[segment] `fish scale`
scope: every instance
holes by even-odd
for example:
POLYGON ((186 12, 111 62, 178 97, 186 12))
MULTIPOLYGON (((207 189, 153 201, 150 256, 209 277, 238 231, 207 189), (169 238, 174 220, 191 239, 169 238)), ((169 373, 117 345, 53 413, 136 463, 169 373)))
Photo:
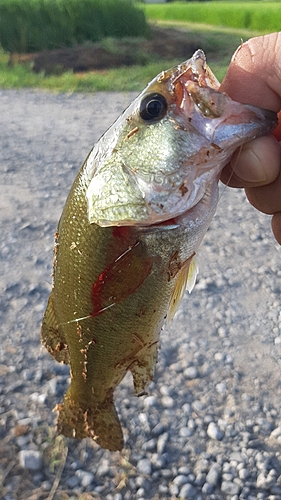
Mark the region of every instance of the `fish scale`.
POLYGON ((191 290, 195 282, 196 274, 195 255, 214 215, 218 198, 218 179, 221 170, 237 147, 246 141, 270 131, 276 125, 276 115, 271 112, 233 102, 229 97, 217 91, 217 82, 206 64, 203 52, 198 50, 191 59, 157 76, 127 109, 97 143, 82 166, 68 196, 57 230, 55 249, 53 287, 42 323, 42 342, 57 361, 70 364, 71 382, 63 401, 58 406, 58 431, 66 436, 80 438, 91 437, 104 448, 119 450, 123 447, 123 434, 113 400, 115 389, 128 371, 132 372, 136 396, 145 394, 154 374, 161 329, 167 315, 172 318, 186 289, 191 290))

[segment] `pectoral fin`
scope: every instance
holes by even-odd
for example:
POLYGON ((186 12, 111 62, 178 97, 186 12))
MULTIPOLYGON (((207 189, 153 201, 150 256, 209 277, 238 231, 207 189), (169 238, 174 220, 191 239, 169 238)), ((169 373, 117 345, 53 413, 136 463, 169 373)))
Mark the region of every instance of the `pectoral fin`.
POLYGON ((49 352, 58 362, 62 362, 69 365, 69 353, 65 338, 57 323, 56 317, 53 304, 53 292, 51 292, 47 306, 44 316, 42 324, 41 333, 41 341, 46 348, 49 352))
POLYGON ((196 277, 198 273, 198 268, 196 258, 194 254, 187 260, 178 272, 175 278, 176 283, 172 294, 169 306, 167 317, 167 321, 171 322, 180 304, 186 290, 186 288, 190 294, 196 282, 196 277))

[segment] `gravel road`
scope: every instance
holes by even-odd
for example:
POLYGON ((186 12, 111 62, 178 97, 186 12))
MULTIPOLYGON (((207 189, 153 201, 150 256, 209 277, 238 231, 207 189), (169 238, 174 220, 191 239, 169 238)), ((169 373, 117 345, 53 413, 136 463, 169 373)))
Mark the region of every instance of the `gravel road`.
POLYGON ((124 431, 126 444, 122 452, 110 453, 89 440, 67 440, 55 434, 55 405, 60 402, 68 384, 69 368, 55 362, 40 345, 40 324, 51 286, 53 236, 66 196, 77 171, 93 144, 132 99, 134 94, 102 93, 91 95, 51 94, 33 91, 0 91, 0 152, 1 156, 0 207, 1 229, 0 252, 1 263, 0 346, 0 497, 4 500, 80 500, 103 499, 107 500, 224 499, 281 499, 281 331, 280 292, 281 286, 280 251, 271 234, 269 218, 258 213, 248 204, 242 191, 223 188, 217 214, 207 234, 199 256, 200 272, 194 292, 186 297, 172 324, 163 331, 155 379, 147 397, 134 398, 131 378, 127 376, 116 391, 116 403, 124 431))

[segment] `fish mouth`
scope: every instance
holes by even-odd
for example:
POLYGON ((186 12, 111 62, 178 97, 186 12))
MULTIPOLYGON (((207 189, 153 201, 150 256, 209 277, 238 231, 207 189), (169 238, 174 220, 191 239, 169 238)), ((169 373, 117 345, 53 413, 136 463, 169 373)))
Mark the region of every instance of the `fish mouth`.
POLYGON ((201 87, 209 87, 218 90, 220 85, 219 82, 206 63, 206 57, 203 51, 199 49, 194 54, 192 58, 177 66, 170 78, 172 89, 171 89, 175 96, 177 103, 181 105, 181 102, 184 96, 184 90, 188 82, 191 83, 191 82, 195 83, 201 87))

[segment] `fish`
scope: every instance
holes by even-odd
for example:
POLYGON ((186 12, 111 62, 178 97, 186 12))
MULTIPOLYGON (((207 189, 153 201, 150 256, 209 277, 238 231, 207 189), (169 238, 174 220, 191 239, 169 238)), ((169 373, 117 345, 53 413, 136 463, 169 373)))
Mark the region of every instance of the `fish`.
POLYGON ((207 64, 205 54, 198 49, 190 59, 156 76, 104 134, 92 149, 78 173, 65 203, 56 234, 53 259, 53 284, 41 328, 41 342, 58 362, 70 364, 70 384, 62 402, 55 407, 58 412, 57 431, 65 436, 80 439, 90 437, 100 446, 112 451, 121 450, 124 445, 123 433, 114 402, 114 391, 129 370, 132 374, 135 394, 139 396, 147 394, 148 387, 153 378, 159 347, 159 337, 165 321, 171 321, 186 290, 191 291, 195 283, 197 274, 196 253, 215 213, 218 200, 218 184, 220 173, 236 149, 247 141, 271 131, 277 123, 275 113, 233 101, 228 95, 219 91, 219 83, 207 64))

